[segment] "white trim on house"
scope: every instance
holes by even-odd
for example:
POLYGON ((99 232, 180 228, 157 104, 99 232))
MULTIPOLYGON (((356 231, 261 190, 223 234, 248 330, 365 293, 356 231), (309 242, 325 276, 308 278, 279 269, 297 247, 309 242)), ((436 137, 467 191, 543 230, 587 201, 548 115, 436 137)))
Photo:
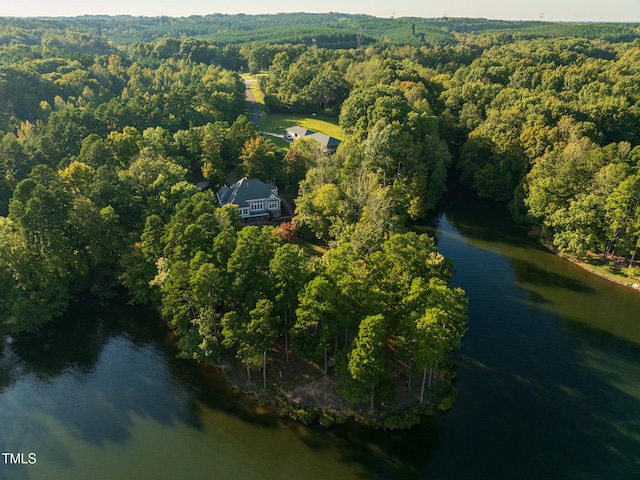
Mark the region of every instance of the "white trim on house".
POLYGON ((278 194, 278 188, 274 185, 268 185, 261 181, 256 179, 248 179, 245 177, 237 182, 233 185, 223 187, 216 195, 221 206, 228 204, 233 204, 238 206, 241 218, 249 223, 253 220, 262 220, 281 216, 281 200, 278 194))

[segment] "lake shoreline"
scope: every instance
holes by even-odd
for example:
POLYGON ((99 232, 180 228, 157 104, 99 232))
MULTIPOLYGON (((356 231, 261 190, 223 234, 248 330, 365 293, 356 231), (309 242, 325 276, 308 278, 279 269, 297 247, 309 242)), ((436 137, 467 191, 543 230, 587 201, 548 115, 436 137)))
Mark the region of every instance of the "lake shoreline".
MULTIPOLYGON (((346 401, 339 392, 339 380, 334 373, 324 374, 321 368, 314 364, 298 357, 293 352, 289 352, 289 361, 285 360, 283 345, 277 345, 268 353, 267 370, 267 389, 263 389, 262 369, 255 368, 251 370, 251 380, 248 380, 245 365, 229 357, 219 368, 234 392, 252 395, 260 406, 272 408, 274 412, 307 425, 316 422, 325 427, 346 422, 352 419, 364 426, 388 430, 399 429, 410 429, 419 423, 423 417, 432 416, 453 407, 457 393, 453 384, 454 377, 453 368, 448 366, 435 376, 433 386, 425 390, 425 401, 423 405, 415 404, 415 392, 407 388, 403 379, 397 377, 395 397, 392 401, 387 403, 376 400, 376 408, 370 411, 368 402, 353 404, 346 401)), ((417 374, 414 378, 414 389, 419 382, 417 374)))
MULTIPOLYGON (((586 263, 577 259, 571 257, 571 256, 564 254, 554 247, 548 242, 538 237, 538 242, 548 250, 559 257, 567 260, 575 265, 592 274, 609 281, 636 291, 640 292, 640 284, 631 279, 624 281, 600 271, 596 270, 586 263)), ((531 231, 535 234, 534 230, 531 231)))

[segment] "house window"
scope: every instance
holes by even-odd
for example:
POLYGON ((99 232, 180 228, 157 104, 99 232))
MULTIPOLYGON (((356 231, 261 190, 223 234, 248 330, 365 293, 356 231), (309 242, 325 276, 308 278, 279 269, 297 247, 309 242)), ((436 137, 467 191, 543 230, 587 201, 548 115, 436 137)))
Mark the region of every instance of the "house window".
POLYGON ((277 210, 278 208, 278 203, 276 202, 270 202, 268 205, 268 209, 271 210, 277 210))
POLYGON ((252 202, 250 205, 251 210, 262 210, 263 208, 263 202, 252 202))
POLYGON ((249 209, 247 208, 242 208, 241 211, 241 215, 249 215, 249 209))

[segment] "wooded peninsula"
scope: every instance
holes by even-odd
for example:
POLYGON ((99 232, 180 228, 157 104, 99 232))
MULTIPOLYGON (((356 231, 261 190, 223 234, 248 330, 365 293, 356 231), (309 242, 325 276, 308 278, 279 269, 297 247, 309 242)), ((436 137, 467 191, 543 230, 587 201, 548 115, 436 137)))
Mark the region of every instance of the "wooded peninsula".
POLYGON ((335 14, 224 15, 182 18, 102 17, 30 19, 0 18, 0 334, 30 335, 65 311, 70 302, 108 298, 123 288, 133 303, 150 305, 160 313, 177 336, 182 357, 221 367, 237 387, 281 405, 283 414, 328 424, 351 417, 371 425, 397 429, 415 424, 422 414, 450 408, 455 400, 454 369, 447 359, 466 332, 467 301, 463 290, 451 287, 453 261, 440 255, 432 237, 412 232, 412 222, 428 217, 447 188, 447 179, 456 179, 483 197, 507 203, 514 217, 561 252, 633 281, 640 276, 635 256, 640 245, 640 24, 571 24, 463 19, 382 18, 335 14), (256 225, 232 202, 221 206, 219 191, 243 178, 265 181, 293 210, 256 225), (311 136, 284 139, 286 131, 264 131, 279 121, 309 121, 323 122, 341 134, 336 152, 328 151, 311 136), (249 121, 246 91, 256 92, 258 125, 249 121))

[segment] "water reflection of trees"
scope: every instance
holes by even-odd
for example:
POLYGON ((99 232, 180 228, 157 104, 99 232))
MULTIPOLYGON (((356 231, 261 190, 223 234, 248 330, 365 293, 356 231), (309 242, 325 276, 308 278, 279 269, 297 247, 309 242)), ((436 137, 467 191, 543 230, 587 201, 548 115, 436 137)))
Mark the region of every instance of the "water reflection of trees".
POLYGON ((440 210, 446 212, 446 219, 454 225, 463 236, 473 243, 483 242, 487 245, 494 244, 492 248, 497 248, 501 244, 518 247, 537 248, 536 244, 527 238, 525 229, 515 223, 506 205, 490 200, 478 198, 476 193, 464 187, 454 186, 451 190, 443 199, 440 205, 440 210))
POLYGON ((465 379, 459 398, 467 398, 467 408, 457 404, 451 415, 470 417, 468 434, 457 440, 456 449, 467 453, 452 463, 452 453, 445 454, 450 463, 444 468, 438 460, 430 467, 424 464, 422 475, 433 477, 463 478, 473 471, 481 471, 483 478, 518 476, 526 478, 630 478, 640 470, 640 425, 637 420, 640 406, 640 393, 634 381, 640 371, 640 352, 635 344, 615 337, 630 321, 634 306, 629 302, 624 316, 599 301, 587 305, 620 319, 612 333, 580 323, 588 319, 578 301, 593 297, 595 289, 570 268, 560 269, 554 258, 547 267, 540 252, 545 250, 528 238, 525 231, 514 224, 504 206, 481 200, 464 192, 449 193, 445 219, 464 237, 464 242, 454 242, 454 261, 464 258, 467 287, 474 314, 470 319, 476 336, 469 340, 458 360, 465 379), (533 304, 573 302, 572 308, 537 309, 524 302, 519 287, 533 304), (493 272, 491 290, 475 275, 475 271, 493 272), (499 266, 508 261, 514 276, 504 269, 505 278, 496 278, 499 266), (477 406, 468 405, 470 394, 477 406), (500 257, 484 253, 498 253, 500 257))
POLYGON ((86 309, 75 308, 63 317, 45 326, 33 333, 2 337, 0 341, 0 393, 12 385, 19 378, 30 376, 49 382, 54 380, 72 366, 79 371, 87 374, 91 372, 99 356, 104 339, 100 318, 94 315, 86 315, 86 309))
POLYGON ((0 336, 0 395, 16 381, 15 362, 11 356, 7 344, 10 340, 8 336, 0 336))
MULTIPOLYGON (((255 402, 238 402, 239 396, 233 394, 221 374, 208 367, 176 358, 178 352, 172 342, 167 327, 155 312, 146 308, 129 306, 122 297, 102 305, 90 299, 74 304, 63 317, 51 322, 35 333, 2 338, 0 345, 0 394, 20 382, 20 386, 38 392, 27 400, 25 407, 34 412, 50 415, 71 431, 73 435, 95 445, 101 445, 107 442, 122 443, 132 437, 135 417, 150 418, 163 425, 185 424, 201 430, 200 412, 202 404, 226 412, 249 422, 275 426, 278 418, 255 414, 255 402)), ((6 437, 13 429, 17 439, 23 426, 9 418, 3 428, 6 437)), ((36 414, 27 419, 33 430, 47 431, 47 426, 39 424, 36 414)))
POLYGON ((156 340, 164 334, 163 326, 157 316, 143 308, 129 306, 124 298, 117 298, 110 302, 105 302, 92 297, 85 297, 70 306, 65 315, 43 326, 35 332, 19 334, 11 337, 4 337, 4 342, 0 342, 0 356, 14 359, 14 364, 6 369, 20 370, 20 375, 31 375, 48 382, 52 382, 59 376, 72 369, 76 380, 88 376, 94 371, 103 349, 111 337, 124 336, 133 344, 139 346, 156 340))
POLYGON ((36 332, 28 334, 21 334, 14 337, 10 349, 20 360, 23 374, 32 374, 43 380, 52 381, 71 367, 87 375, 91 373, 100 354, 105 338, 100 318, 92 315, 80 316, 78 312, 71 311, 68 315, 44 326, 36 332))
POLYGON ((502 255, 510 262, 518 284, 525 287, 533 302, 543 302, 549 300, 540 298, 539 292, 535 291, 536 287, 563 289, 578 293, 593 293, 594 289, 574 276, 567 275, 541 268, 535 262, 536 251, 552 255, 549 251, 529 237, 526 227, 516 224, 505 205, 489 200, 479 199, 474 192, 457 186, 455 192, 450 193, 443 202, 442 208, 446 213, 446 220, 471 244, 485 250, 495 251, 502 255))

